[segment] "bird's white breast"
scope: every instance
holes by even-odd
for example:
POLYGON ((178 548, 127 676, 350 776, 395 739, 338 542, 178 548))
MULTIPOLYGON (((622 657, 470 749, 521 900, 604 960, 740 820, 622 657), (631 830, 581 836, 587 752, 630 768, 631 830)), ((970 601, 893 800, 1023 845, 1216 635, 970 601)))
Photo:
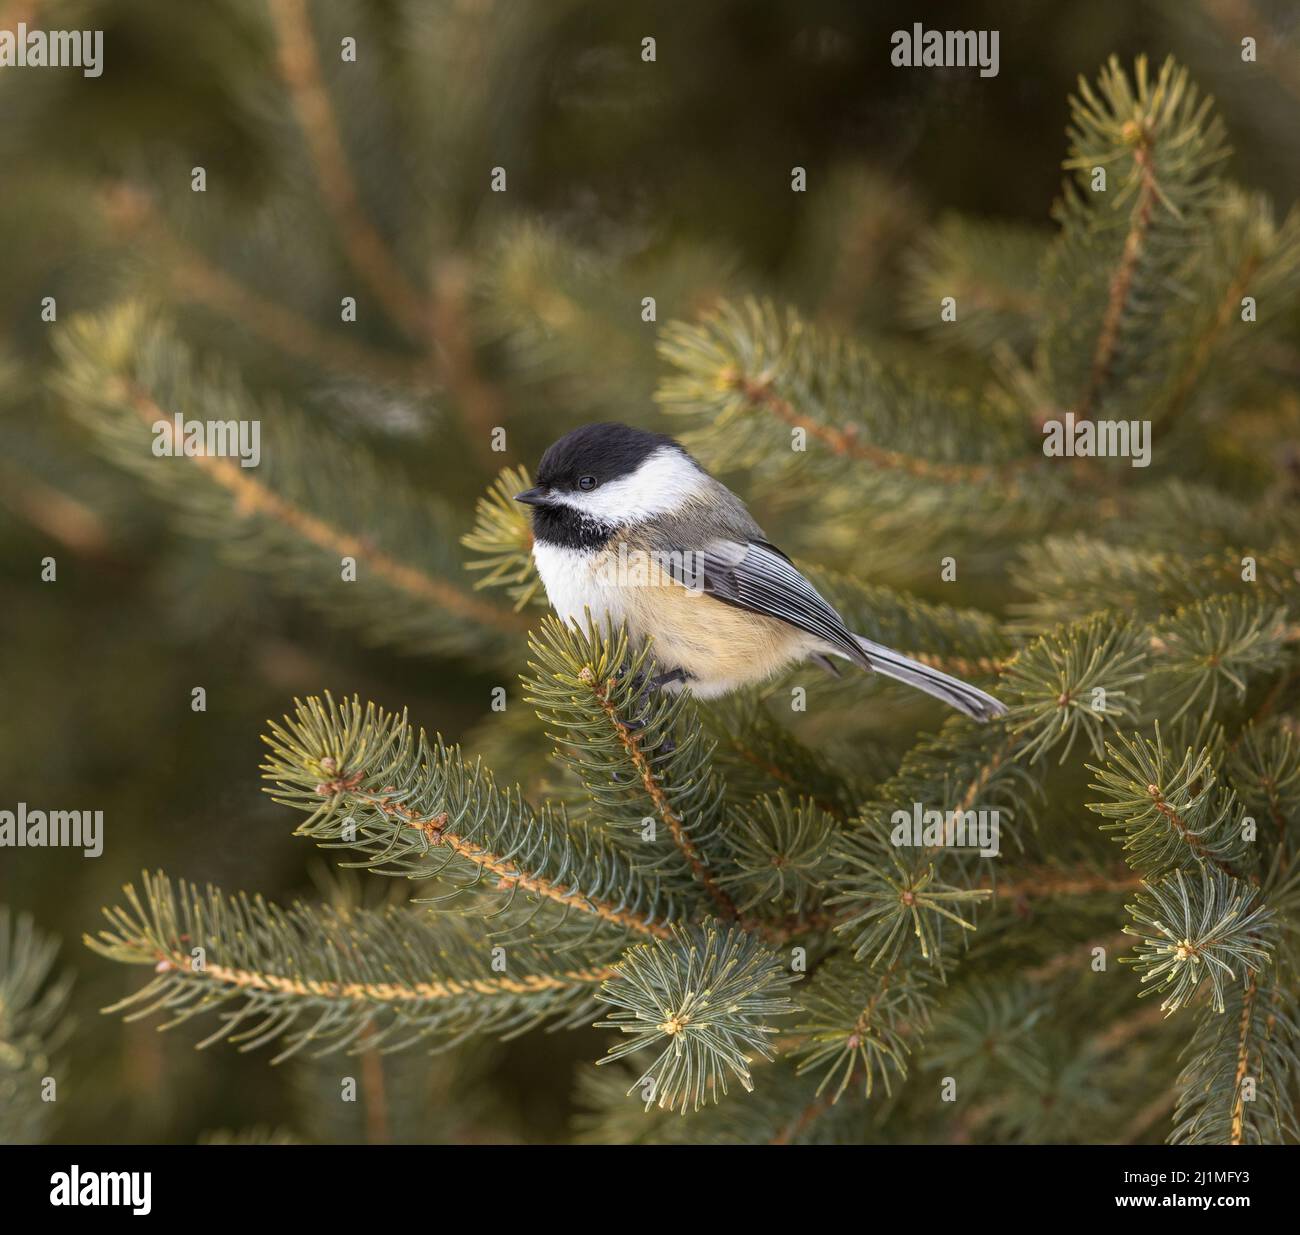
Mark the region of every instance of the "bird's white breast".
POLYGON ((533 548, 533 556, 551 606, 563 620, 585 625, 584 610, 589 609, 593 618, 601 619, 608 614, 615 622, 622 620, 625 614, 622 591, 615 580, 603 580, 598 567, 603 555, 599 550, 569 548, 535 541, 533 548))

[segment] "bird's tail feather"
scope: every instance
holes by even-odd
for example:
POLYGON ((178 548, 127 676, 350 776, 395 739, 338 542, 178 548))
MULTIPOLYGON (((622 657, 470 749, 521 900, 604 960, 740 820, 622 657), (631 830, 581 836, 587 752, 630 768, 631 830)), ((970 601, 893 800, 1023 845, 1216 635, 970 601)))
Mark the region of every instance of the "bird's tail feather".
POLYGON ((982 723, 1007 713, 1006 706, 990 695, 956 678, 906 657, 884 646, 855 635, 854 637, 865 653, 873 669, 887 677, 907 684, 943 701, 968 716, 982 723))

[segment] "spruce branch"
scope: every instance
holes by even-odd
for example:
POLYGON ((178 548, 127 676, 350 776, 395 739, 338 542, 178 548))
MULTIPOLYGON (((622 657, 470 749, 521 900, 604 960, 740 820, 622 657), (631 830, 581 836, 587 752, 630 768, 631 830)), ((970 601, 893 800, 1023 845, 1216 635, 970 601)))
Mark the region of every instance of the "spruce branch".
POLYGON ((649 685, 657 671, 650 646, 630 648, 626 631, 607 622, 604 631, 590 617, 585 631, 548 615, 530 640, 532 677, 525 680, 528 701, 536 706, 550 736, 562 745, 556 757, 580 777, 604 821, 638 868, 659 871, 667 884, 686 893, 693 884, 707 894, 723 917, 735 918, 735 908, 709 863, 723 815, 725 787, 711 767, 712 745, 705 736, 689 693, 668 694, 649 685))
POLYGON ((126 180, 111 182, 100 194, 100 208, 110 229, 136 252, 145 254, 170 299, 200 306, 251 332, 274 351, 353 378, 361 374, 376 382, 425 391, 433 379, 427 362, 355 340, 345 331, 330 331, 286 305, 263 294, 220 267, 178 235, 147 190, 126 180))
MULTIPOLYGON (((1017 589, 1035 599, 1011 605, 1015 628, 1036 634, 1049 625, 1079 621, 1082 615, 1104 612, 1140 619, 1154 619, 1187 604, 1214 596, 1241 592, 1246 585, 1276 603, 1295 604, 1300 595, 1295 572, 1300 565, 1294 549, 1284 545, 1249 554, 1266 564, 1257 584, 1244 585, 1242 579, 1242 551, 1223 548, 1211 554, 1198 555, 1113 544, 1078 532, 1067 536, 1053 536, 1023 549, 1012 577, 1017 589)), ((1171 494, 1161 493, 1158 505, 1168 506, 1171 494)), ((1186 508, 1184 499, 1173 515, 1186 508)))
POLYGON ((800 1023, 793 1032, 806 1038, 795 1051, 799 1074, 821 1073, 816 1095, 836 1104, 856 1078, 869 1099, 878 1083, 892 1096, 894 1081, 907 1078, 908 1034, 926 1029, 934 1002, 925 972, 913 970, 899 956, 882 969, 868 969, 841 956, 833 958, 818 970, 803 997, 808 1020, 800 1023))
MULTIPOLYGON (((957 911, 989 898, 991 889, 946 883, 936 876, 940 865, 973 883, 971 855, 932 847, 900 848, 891 843, 891 812, 908 801, 939 809, 950 806, 956 816, 996 804, 1010 815, 1023 801, 1023 790, 1032 783, 1012 758, 1013 743, 1004 732, 982 728, 977 732, 950 721, 939 735, 922 741, 904 760, 895 777, 878 788, 872 800, 862 811, 862 825, 836 854, 845 870, 835 879, 827 905, 845 905, 834 929, 845 936, 849 954, 860 961, 871 952, 870 969, 860 977, 869 996, 851 1020, 826 1025, 818 1060, 829 1068, 826 1080, 838 1073, 838 1093, 849 1084, 858 1061, 866 1068, 866 1087, 882 1078, 888 1090, 887 1063, 902 1071, 897 1039, 866 1035, 878 1008, 883 1016, 906 1012, 909 1032, 923 1032, 928 1020, 922 984, 928 972, 914 961, 917 952, 941 979, 956 957, 959 936, 969 936, 975 925, 957 911)), ((903 1033, 901 1020, 891 1032, 903 1033)))
POLYGON ((802 975, 787 973, 778 958, 742 929, 707 923, 698 928, 673 927, 672 939, 634 946, 615 967, 616 973, 602 985, 602 997, 617 1010, 595 1027, 617 1029, 631 1039, 611 1047, 601 1064, 615 1061, 642 1049, 663 1048, 632 1088, 647 1086, 646 1110, 654 1104, 665 1110, 695 1110, 727 1093, 728 1075, 735 1077, 747 1091, 754 1089, 750 1066, 754 1057, 774 1058, 768 1039, 778 1031, 767 1023, 768 1018, 790 1014, 797 1010, 784 991, 802 975))
POLYGON ((916 376, 891 374, 859 344, 819 332, 791 310, 781 313, 770 303, 747 300, 739 304, 724 303, 697 325, 672 322, 661 332, 660 353, 679 373, 662 381, 657 397, 667 411, 708 421, 687 439, 709 459, 725 459, 733 466, 789 471, 803 459, 802 449, 792 449, 792 431, 799 432, 833 458, 944 485, 986 483, 1000 478, 1006 497, 1007 469, 1020 466, 1016 428, 958 393, 933 390, 916 376), (734 432, 743 423, 747 433, 734 432))
POLYGON ((957 911, 957 907, 976 904, 991 894, 982 890, 961 888, 939 879, 933 862, 921 867, 915 862, 905 863, 891 852, 888 866, 881 865, 875 852, 849 851, 842 855, 846 872, 836 883, 848 890, 828 898, 827 905, 850 903, 852 907, 836 927, 837 931, 854 932, 853 955, 858 961, 869 955, 871 966, 896 960, 909 937, 914 937, 921 956, 936 966, 943 966, 941 921, 951 922, 965 931, 975 931, 975 925, 957 911))
POLYGON ((526 469, 521 467, 504 469, 485 495, 477 501, 475 529, 461 538, 461 545, 484 556, 465 562, 466 570, 486 572, 475 584, 475 589, 503 586, 514 602, 515 611, 521 610, 531 604, 544 605, 546 600, 532 555, 532 530, 529 515, 514 499, 514 494, 530 487, 532 482, 526 469))
POLYGON ((430 313, 426 297, 408 281, 399 262, 363 210, 322 73, 305 0, 267 0, 278 45, 279 66, 309 148, 324 197, 337 225, 344 249, 352 268, 366 281, 394 322, 414 341, 426 344, 430 313))
POLYGON ((1287 611, 1255 596, 1214 597, 1182 608, 1158 623, 1151 642, 1162 663, 1153 689, 1165 693, 1164 711, 1172 710, 1170 720, 1177 720, 1195 706, 1205 716, 1218 713, 1220 690, 1229 689, 1239 701, 1245 697, 1248 679, 1280 668, 1285 658, 1288 635, 1287 611))
MULTIPOLYGON (((1283 576, 1289 568, 1278 556, 1295 558, 1294 542, 1300 518, 1284 504, 1266 500, 1261 502, 1253 489, 1237 495, 1215 485, 1176 475, 1143 486, 1130 508, 1137 522, 1128 526, 1128 536, 1120 525, 1111 529, 1131 548, 1158 544, 1178 547, 1178 553, 1190 555, 1189 566, 1208 575, 1216 591, 1233 592, 1242 585, 1242 557, 1251 556, 1265 563, 1262 577, 1251 587, 1281 600, 1288 586, 1283 576), (1240 547, 1244 550, 1234 555, 1226 551, 1240 547)), ((1162 586, 1175 582, 1172 570, 1165 569, 1162 586)), ((1156 557, 1157 562, 1168 562, 1165 550, 1156 557)), ((1188 581, 1201 586, 1203 579, 1188 581)))
POLYGON ((1132 623, 1105 621, 1098 616, 1047 634, 1015 656, 1007 671, 1005 688, 1010 698, 1020 700, 1010 706, 1006 724, 1021 744, 1020 756, 1032 762, 1061 745, 1060 763, 1064 763, 1076 741, 1083 736, 1095 754, 1101 755, 1104 732, 1138 716, 1132 688, 1141 680, 1146 648, 1143 632, 1132 623))
POLYGON ((782 1059, 769 1063, 755 1060, 754 1091, 729 1094, 684 1119, 656 1106, 647 1111, 626 1099, 635 1088, 649 1095, 651 1082, 638 1080, 641 1074, 626 1061, 580 1073, 576 1095, 581 1111, 578 1117, 578 1141, 590 1144, 764 1145, 769 1144, 861 1144, 864 1139, 874 1140, 868 1124, 869 1113, 861 1101, 847 1100, 833 1105, 826 1095, 809 1097, 809 1082, 782 1059))
POLYGON ((923 958, 941 973, 951 957, 951 923, 966 934, 975 926, 956 910, 987 900, 991 890, 973 886, 981 860, 966 851, 923 845, 895 845, 893 816, 899 809, 909 816, 916 805, 956 819, 981 809, 995 809, 1009 820, 1026 803, 1025 794, 1034 784, 1013 758, 1013 743, 1000 726, 971 727, 954 718, 937 734, 922 740, 905 758, 896 775, 878 787, 862 809, 859 826, 846 833, 835 854, 844 866, 833 882, 827 906, 844 905, 836 926, 858 960, 870 955, 872 965, 893 961, 910 938, 923 958), (945 877, 950 874, 966 882, 965 888, 945 877))
POLYGON ((996 221, 970 220, 949 214, 928 234, 908 259, 908 280, 904 310, 910 325, 925 332, 934 345, 985 353, 996 347, 1023 354, 1033 342, 1036 321, 1042 309, 1036 275, 1048 243, 1040 232, 996 221), (954 297, 959 310, 955 321, 942 321, 935 309, 945 297, 954 297))
POLYGON ((221 1023, 198 1047, 227 1039, 244 1052, 282 1040, 276 1063, 308 1048, 319 1055, 333 1051, 398 1050, 432 1037, 446 1046, 471 1033, 517 1034, 543 1023, 571 1026, 589 1017, 598 985, 610 972, 607 960, 569 956, 560 964, 551 954, 521 941, 506 947, 507 972, 497 972, 492 941, 471 932, 464 919, 395 907, 380 911, 310 906, 298 901, 287 909, 260 898, 226 893, 144 873, 138 888, 127 884, 124 904, 104 909, 111 928, 85 938, 86 946, 115 962, 152 966, 155 975, 146 985, 104 1011, 124 1013, 129 1020, 166 1012, 168 1029, 215 1010, 221 1023))
POLYGON ((969 981, 938 1011, 927 1053, 927 1068, 960 1077, 965 1093, 982 1093, 999 1083, 1011 1088, 1041 1085, 1045 1077, 1042 1061, 1035 1051, 1035 1033, 1048 1011, 1042 986, 1015 979, 1005 982, 969 981))
POLYGON ((48 1075, 71 1033, 72 1025, 67 1009, 72 981, 70 973, 55 973, 59 941, 36 927, 31 917, 0 906, 0 1144, 38 1143, 48 1131, 53 1108, 42 1096, 42 1079, 48 1075))
POLYGON ((1195 291, 1192 320, 1175 353, 1170 387, 1156 421, 1157 427, 1177 421, 1209 380, 1217 394, 1240 380, 1254 358, 1261 357, 1300 294, 1300 212, 1292 211, 1280 225, 1275 222, 1271 205, 1263 195, 1249 193, 1226 185, 1206 227, 1207 254, 1201 251, 1189 257, 1185 280, 1195 291), (1240 322, 1243 298, 1249 295, 1259 304, 1269 304, 1269 314, 1245 330, 1233 329, 1240 322), (1222 364, 1231 349, 1232 364, 1222 364))
POLYGON ((1149 137, 1139 121, 1130 121, 1122 137, 1134 145, 1134 160, 1139 188, 1118 264, 1111 279, 1106 309, 1094 350, 1091 370, 1078 407, 1079 416, 1090 416, 1098 394, 1110 377, 1120 334, 1121 321, 1127 309, 1137 266, 1142 255, 1156 205, 1162 194, 1155 175, 1149 137))
POLYGON ((1160 881, 1146 883, 1136 902, 1126 907, 1139 924, 1123 928, 1139 938, 1135 956, 1121 958, 1121 962, 1132 964, 1147 986, 1140 994, 1163 993, 1162 1010, 1168 1015, 1188 1005, 1206 980, 1211 984, 1211 1007, 1221 1014, 1225 1009, 1225 985, 1234 980, 1245 982, 1270 959, 1273 912, 1259 904, 1259 890, 1216 869, 1203 867, 1185 876, 1181 867, 1160 881))
POLYGON ((1088 809, 1114 822, 1101 824, 1102 831, 1117 831, 1129 864, 1151 881, 1175 869, 1192 870, 1205 863, 1236 879, 1244 879, 1254 859, 1241 826, 1241 808, 1234 794, 1219 782, 1209 749, 1187 750, 1180 761, 1167 751, 1158 724, 1153 740, 1137 733, 1117 736, 1115 743, 1106 743, 1106 761, 1102 766, 1087 765, 1099 779, 1089 787, 1106 794, 1108 801, 1087 804, 1088 809))
POLYGON ((480 321, 488 339, 502 348, 512 372, 524 383, 530 408, 542 404, 536 415, 549 412, 562 423, 622 416, 624 409, 651 402, 660 373, 652 331, 625 307, 638 302, 648 286, 653 286, 659 317, 713 301, 731 279, 732 256, 666 237, 653 256, 646 253, 629 270, 593 245, 579 245, 563 228, 511 217, 493 234, 478 282, 480 321))
MULTIPOLYGON (((452 253, 441 257, 434 266, 430 324, 435 343, 437 373, 462 418, 471 451, 485 468, 489 470, 503 459, 493 448, 494 432, 503 420, 504 410, 502 392, 485 374, 477 353, 471 297, 474 285, 474 268, 468 255, 452 253)), ((511 458, 508 447, 504 458, 511 458)))
POLYGON ((1004 671, 1015 649, 993 616, 982 611, 926 602, 906 593, 830 571, 808 571, 811 579, 842 615, 850 629, 923 663, 965 678, 992 676, 1004 671))
POLYGON ((1203 221, 1214 185, 1212 171, 1227 153, 1222 125, 1182 68, 1167 59, 1153 79, 1144 56, 1135 61, 1132 80, 1113 56, 1099 75, 1096 88, 1080 77, 1077 94, 1071 98, 1070 153, 1063 166, 1078 174, 1079 186, 1068 186, 1056 213, 1062 230, 1044 269, 1044 300, 1049 312, 1039 346, 1039 365, 1060 407, 1074 407, 1080 416, 1093 416, 1103 402, 1147 374, 1151 356, 1169 343, 1162 308, 1183 263, 1187 234, 1203 221), (1093 191, 1094 169, 1105 169, 1107 191, 1093 191))
POLYGON ((113 551, 112 540, 107 524, 100 514, 77 498, 37 476, 0 460, 0 504, 12 515, 28 524, 39 533, 76 554, 99 560, 110 559, 113 551))
POLYGON ((329 696, 298 701, 294 715, 272 725, 265 740, 272 753, 262 770, 275 800, 309 814, 296 832, 328 848, 352 848, 362 854, 361 867, 414 880, 437 877, 449 886, 448 896, 490 915, 508 914, 519 902, 530 907, 521 924, 513 915, 506 919, 511 926, 536 934, 567 928, 574 914, 584 923, 582 938, 604 929, 616 940, 630 933, 663 938, 677 905, 653 877, 639 873, 596 831, 572 826, 560 811, 529 806, 518 789, 498 789, 482 765, 464 762, 459 752, 413 729, 406 718, 352 699, 337 703, 329 696))
POLYGON ((145 317, 142 307, 129 303, 98 319, 77 319, 61 333, 56 344, 64 364, 57 386, 66 403, 111 460, 149 481, 184 513, 187 527, 220 540, 237 561, 269 573, 326 612, 363 627, 376 639, 416 651, 473 651, 499 654, 525 623, 517 616, 476 596, 460 584, 460 565, 450 550, 452 515, 440 502, 420 492, 354 446, 331 441, 299 417, 278 408, 260 408, 238 381, 219 371, 199 369, 184 345, 145 317), (152 453, 158 423, 168 428, 177 412, 192 420, 259 421, 264 431, 260 466, 246 469, 237 457, 203 454, 161 460, 152 453), (356 559, 357 581, 340 582, 340 561, 345 557, 356 559), (348 527, 337 523, 341 492, 351 493, 348 527))
POLYGON ((1178 1077, 1178 1099, 1169 1141, 1178 1144, 1273 1144, 1300 1139, 1294 1096, 1295 1079, 1300 1073, 1300 1011, 1297 1007, 1294 977, 1267 966, 1226 988, 1222 1011, 1208 1006, 1201 1011, 1197 1029, 1182 1053, 1183 1068, 1178 1077))
POLYGON ((824 751, 801 742, 774 715, 758 691, 745 691, 715 700, 697 713, 714 746, 713 765, 725 777, 730 798, 742 800, 780 791, 809 796, 816 807, 840 822, 847 821, 871 784, 869 752, 860 757, 861 766, 848 769, 835 766, 824 751))
POLYGON ((757 908, 768 911, 779 909, 783 914, 806 920, 820 902, 821 892, 833 867, 831 849, 837 830, 833 819, 808 800, 791 801, 783 791, 773 795, 765 795, 732 812, 725 829, 725 840, 734 870, 720 878, 719 883, 736 897, 738 914, 744 915, 757 908))
POLYGON ((1247 726, 1229 756, 1226 773, 1246 808, 1266 817, 1272 822, 1277 838, 1288 851, 1295 847, 1293 820, 1300 816, 1300 740, 1277 720, 1247 726))
POLYGON ((1063 870, 1055 867, 1037 867, 1025 870, 1017 868, 1012 878, 989 881, 988 888, 995 902, 1001 900, 1014 904, 1022 900, 1067 897, 1091 897, 1097 894, 1133 890, 1141 885, 1141 878, 1132 874, 1093 870, 1086 868, 1072 868, 1063 870))

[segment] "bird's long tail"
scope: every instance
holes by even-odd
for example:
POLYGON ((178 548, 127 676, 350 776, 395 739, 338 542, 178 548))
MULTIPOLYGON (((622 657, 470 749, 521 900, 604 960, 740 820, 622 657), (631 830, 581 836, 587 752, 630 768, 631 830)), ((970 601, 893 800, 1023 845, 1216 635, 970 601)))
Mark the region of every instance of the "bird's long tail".
POLYGON ((982 723, 1007 713, 1006 706, 990 695, 956 678, 906 657, 884 646, 855 635, 854 637, 865 653, 873 669, 887 677, 907 684, 943 701, 968 716, 982 723))

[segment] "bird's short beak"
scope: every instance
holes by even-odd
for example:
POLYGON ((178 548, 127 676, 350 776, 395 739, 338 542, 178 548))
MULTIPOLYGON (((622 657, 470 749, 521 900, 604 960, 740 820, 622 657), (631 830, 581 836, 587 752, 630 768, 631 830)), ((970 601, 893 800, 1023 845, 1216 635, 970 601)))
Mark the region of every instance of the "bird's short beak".
POLYGON ((547 505, 546 489, 540 487, 533 487, 515 495, 513 500, 533 506, 547 505))

